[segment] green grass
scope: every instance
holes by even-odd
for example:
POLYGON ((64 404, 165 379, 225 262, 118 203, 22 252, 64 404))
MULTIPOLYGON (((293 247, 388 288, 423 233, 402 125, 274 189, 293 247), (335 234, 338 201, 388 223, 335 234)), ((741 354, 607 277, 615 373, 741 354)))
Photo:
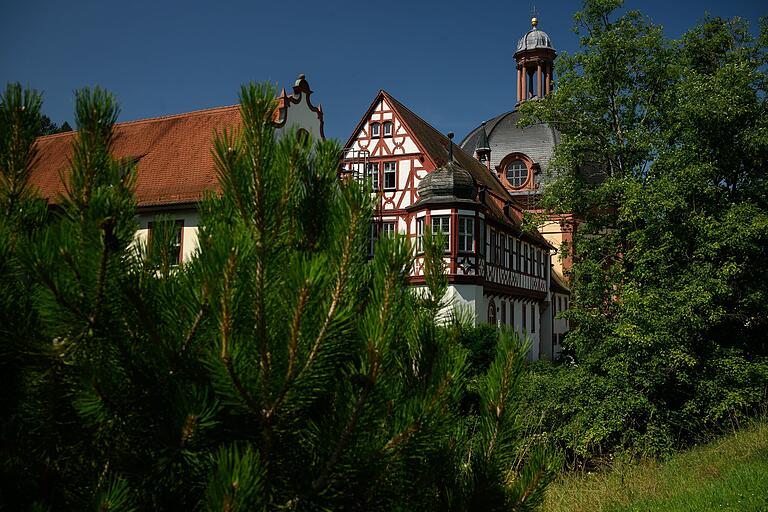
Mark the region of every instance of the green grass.
POLYGON ((548 512, 610 512, 683 511, 688 512, 711 511, 768 511, 768 422, 764 422, 709 444, 679 454, 664 463, 646 462, 635 464, 619 464, 601 473, 582 475, 566 475, 549 487, 542 510, 548 512))

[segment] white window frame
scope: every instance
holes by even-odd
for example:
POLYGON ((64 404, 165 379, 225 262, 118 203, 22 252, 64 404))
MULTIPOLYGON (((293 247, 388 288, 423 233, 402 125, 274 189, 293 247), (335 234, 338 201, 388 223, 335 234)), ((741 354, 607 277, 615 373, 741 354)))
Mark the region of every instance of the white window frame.
POLYGON ((370 125, 371 138, 380 138, 381 134, 381 123, 377 122, 371 122, 370 125))
POLYGON ((433 235, 439 232, 435 229, 437 223, 440 231, 444 237, 444 245, 445 243, 444 251, 450 251, 450 215, 436 215, 431 217, 430 224, 432 231, 433 235))
POLYGON ((396 225, 398 224, 394 221, 386 221, 382 223, 382 237, 393 237, 397 230, 396 225))
POLYGON ((369 240, 368 255, 369 257, 373 257, 375 244, 378 239, 378 229, 377 222, 373 221, 370 224, 369 240))
POLYGON ((379 171, 379 162, 371 162, 367 164, 366 175, 369 183, 371 187, 372 191, 378 191, 380 182, 379 171))
POLYGON ((507 165, 505 176, 510 185, 514 188, 522 188, 528 180, 529 170, 527 164, 522 160, 518 159, 511 162, 507 165))
POLYGON ((475 252, 475 241, 474 232, 475 228, 474 217, 466 216, 458 216, 458 230, 457 234, 458 238, 458 252, 475 252))
POLYGON ((423 253, 423 241, 425 221, 425 217, 420 217, 416 219, 416 253, 423 253))
POLYGON ((383 137, 391 137, 393 134, 393 122, 391 121, 385 121, 382 125, 382 133, 383 137))

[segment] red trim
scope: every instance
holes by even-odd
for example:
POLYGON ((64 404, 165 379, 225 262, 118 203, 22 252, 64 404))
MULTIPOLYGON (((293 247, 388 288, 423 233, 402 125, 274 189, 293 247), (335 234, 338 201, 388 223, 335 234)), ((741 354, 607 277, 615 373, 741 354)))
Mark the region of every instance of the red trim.
POLYGON ((302 100, 302 95, 306 95, 306 102, 309 109, 316 114, 320 122, 320 134, 322 139, 325 140, 323 112, 321 105, 313 106, 310 97, 313 92, 310 88, 304 74, 300 74, 293 87, 294 94, 288 96, 283 88, 281 95, 277 98, 278 104, 276 108, 274 125, 278 128, 282 127, 286 124, 288 116, 288 110, 291 104, 299 104, 302 100))
POLYGON ((507 155, 502 159, 497 167, 498 175, 499 179, 509 191, 518 191, 532 188, 533 178, 537 165, 532 159, 523 153, 514 152, 507 155), (507 177, 507 168, 512 162, 520 160, 526 165, 527 171, 527 176, 525 182, 521 185, 516 187, 511 184, 507 177))

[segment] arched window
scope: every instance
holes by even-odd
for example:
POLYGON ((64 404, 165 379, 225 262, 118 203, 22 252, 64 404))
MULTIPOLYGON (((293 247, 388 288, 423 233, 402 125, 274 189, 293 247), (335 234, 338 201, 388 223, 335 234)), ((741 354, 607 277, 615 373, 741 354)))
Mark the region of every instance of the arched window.
POLYGON ((514 160, 507 165, 506 170, 506 179, 513 188, 521 188, 528 180, 528 175, 529 173, 528 168, 524 161, 517 159, 519 160, 514 160))
POLYGON ((492 299, 489 300, 488 309, 488 323, 495 326, 497 324, 496 317, 496 310, 495 301, 492 299))

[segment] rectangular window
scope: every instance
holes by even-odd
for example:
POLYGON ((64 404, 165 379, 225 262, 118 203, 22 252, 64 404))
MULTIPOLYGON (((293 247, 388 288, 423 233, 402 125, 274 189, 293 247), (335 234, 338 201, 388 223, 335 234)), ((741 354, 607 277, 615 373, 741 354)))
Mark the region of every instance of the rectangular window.
POLYGON ((182 249, 183 231, 184 224, 183 220, 148 222, 148 238, 147 240, 150 257, 156 252, 160 255, 161 259, 165 257, 165 250, 167 253, 168 263, 173 266, 181 264, 183 257, 182 249), (173 230, 169 233, 156 233, 162 226, 173 230), (167 240, 168 244, 166 247, 159 247, 163 240, 167 240))
POLYGON ((396 189, 396 162, 384 162, 384 188, 388 190, 396 189))
POLYGON ((517 270, 517 263, 516 240, 510 236, 510 250, 511 254, 510 259, 510 269, 517 270))
POLYGON ((480 238, 479 241, 479 249, 482 255, 486 255, 486 241, 485 224, 483 220, 479 220, 479 226, 478 230, 480 238))
POLYGON ((491 229, 490 232, 490 236, 489 241, 490 239, 489 258, 489 263, 494 264, 496 263, 496 242, 497 244, 496 236, 496 232, 491 229))
POLYGON ((425 219, 424 217, 416 219, 416 253, 423 253, 423 240, 425 219))
POLYGON ((458 251, 463 252, 474 252, 474 217, 459 216, 458 221, 458 251))
POLYGON ((522 317, 522 330, 524 334, 527 334, 527 320, 526 309, 526 305, 524 302, 521 306, 522 310, 521 319, 522 317))
POLYGON ((534 261, 535 261, 534 265, 533 274, 538 277, 540 277, 539 273, 540 267, 540 250, 538 249, 534 249, 534 257, 535 255, 534 261))
POLYGON ((509 269, 510 265, 510 260, 509 256, 510 252, 510 246, 511 240, 508 236, 504 236, 504 267, 509 269))
POLYGON ((523 267, 522 266, 522 257, 521 242, 518 238, 518 240, 516 240, 517 258, 517 270, 518 272, 522 272, 523 267))
POLYGON ((376 123, 371 123, 370 128, 371 126, 371 137, 374 138, 379 138, 380 136, 380 123, 374 122, 376 123))
POLYGON ((372 191, 379 191, 379 163, 369 163, 367 167, 367 175, 372 191))
POLYGON ((506 302, 502 300, 500 305, 501 311, 501 324, 506 324, 506 302))
POLYGON ((432 232, 433 234, 442 233, 444 241, 444 250, 447 251, 450 249, 450 216, 434 216, 431 218, 432 232))
POLYGON ((384 222, 382 226, 382 237, 392 237, 395 235, 396 231, 396 222, 384 222))
POLYGON ((531 305, 531 332, 534 333, 536 332, 536 316, 535 318, 536 313, 536 309, 535 305, 531 305))
POLYGON ((523 272, 527 274, 529 273, 529 245, 524 243, 524 261, 523 272))
POLYGON ((368 252, 369 257, 373 257, 374 253, 375 244, 378 238, 378 234, 379 228, 376 222, 371 222, 369 235, 368 252))
POLYGON ((386 137, 391 137, 392 135, 393 127, 393 123, 388 121, 383 123, 383 136, 386 137))

